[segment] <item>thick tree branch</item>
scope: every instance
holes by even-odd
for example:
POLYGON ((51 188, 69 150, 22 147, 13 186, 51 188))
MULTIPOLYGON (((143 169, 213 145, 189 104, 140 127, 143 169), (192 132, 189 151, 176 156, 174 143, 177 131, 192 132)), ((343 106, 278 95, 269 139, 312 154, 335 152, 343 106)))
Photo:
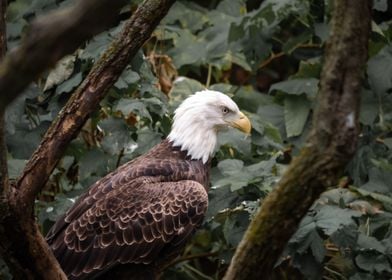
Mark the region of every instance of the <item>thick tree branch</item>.
POLYGON ((255 279, 268 279, 272 274, 273 268, 290 238, 297 228, 301 220, 313 203, 326 188, 333 185, 344 167, 355 152, 359 131, 358 119, 361 79, 366 61, 371 18, 371 0, 335 0, 334 10, 332 22, 332 33, 326 48, 325 61, 320 83, 320 91, 318 99, 318 107, 315 113, 313 127, 306 144, 299 156, 295 158, 273 192, 264 201, 261 208, 252 221, 232 260, 231 264, 224 278, 228 280, 255 279))
POLYGON ((128 1, 122 0, 79 0, 78 3, 70 7, 55 11, 45 16, 36 19, 31 25, 20 46, 15 49, 8 54, 0 66, 0 109, 5 107, 10 103, 33 81, 42 73, 50 67, 54 66, 56 62, 65 55, 73 52, 85 41, 94 35, 104 30, 114 19, 121 7, 125 5, 128 1))

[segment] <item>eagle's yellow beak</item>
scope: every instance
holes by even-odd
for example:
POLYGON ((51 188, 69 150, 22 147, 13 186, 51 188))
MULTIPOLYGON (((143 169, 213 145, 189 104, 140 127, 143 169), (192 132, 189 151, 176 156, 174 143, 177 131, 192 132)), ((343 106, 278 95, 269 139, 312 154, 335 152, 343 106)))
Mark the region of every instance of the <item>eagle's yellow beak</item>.
POLYGON ((231 122, 230 125, 233 127, 238 129, 248 135, 250 134, 251 130, 251 124, 249 119, 241 112, 239 112, 239 118, 236 120, 231 122))

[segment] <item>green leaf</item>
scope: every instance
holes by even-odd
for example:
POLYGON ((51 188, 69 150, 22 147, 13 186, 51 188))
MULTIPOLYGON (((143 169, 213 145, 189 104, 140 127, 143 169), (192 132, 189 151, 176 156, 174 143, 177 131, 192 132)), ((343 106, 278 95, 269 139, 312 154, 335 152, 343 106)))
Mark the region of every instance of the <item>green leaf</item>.
POLYGON ((357 229, 357 226, 353 224, 348 224, 350 225, 344 226, 333 233, 330 237, 331 241, 336 245, 342 248, 350 248, 352 249, 356 247, 358 237, 359 233, 357 229))
MULTIPOLYGON (((282 138, 278 128, 264 119, 261 113, 257 114, 248 114, 252 124, 252 128, 262 135, 263 136, 268 138, 274 142, 277 143, 282 143, 282 138)), ((263 114, 266 114, 266 111, 263 111, 263 114)), ((254 141, 254 139, 252 136, 252 141, 254 141)), ((279 118, 280 120, 280 115, 279 118)))
POLYGON ((115 108, 116 111, 120 111, 124 116, 128 116, 131 112, 143 118, 147 118, 150 120, 152 120, 151 116, 147 109, 145 104, 141 100, 135 99, 120 99, 115 108))
POLYGON ((130 85, 134 84, 140 80, 140 77, 138 73, 133 71, 129 68, 127 68, 121 75, 114 85, 116 88, 121 89, 125 89, 129 88, 130 85))
POLYGON ((368 125, 372 125, 374 122, 379 113, 379 111, 380 107, 378 98, 376 97, 374 93, 368 90, 362 90, 361 95, 361 99, 360 114, 359 119, 362 124, 368 125))
POLYGON ((218 148, 224 145, 227 145, 235 149, 244 155, 249 156, 251 155, 251 138, 246 136, 241 132, 238 131, 234 129, 230 129, 227 131, 225 131, 218 134, 218 144, 217 146, 218 148))
POLYGON ((257 113, 261 119, 265 122, 269 123, 275 127, 278 131, 280 135, 285 135, 286 130, 285 127, 284 111, 284 107, 277 104, 270 104, 272 105, 264 106, 260 106, 257 111, 257 113))
POLYGON ((209 218, 213 217, 215 215, 221 210, 231 207, 235 206, 235 203, 238 199, 238 195, 230 190, 230 188, 226 187, 219 187, 221 188, 212 187, 209 191, 209 202, 208 211, 206 217, 209 218))
POLYGON ((300 45, 308 41, 312 38, 313 34, 309 31, 311 30, 307 30, 301 34, 300 35, 291 37, 283 46, 283 52, 290 54, 291 53, 300 45))
POLYGON ((331 189, 323 193, 322 194, 320 200, 326 202, 324 203, 339 205, 343 202, 345 206, 346 205, 347 205, 355 200, 359 197, 357 193, 353 192, 352 190, 340 188, 334 188, 336 189, 331 189))
POLYGON ((138 154, 144 154, 154 146, 160 142, 162 138, 162 136, 160 133, 146 129, 142 129, 144 130, 139 130, 138 135, 137 144, 137 148, 135 152, 138 154))
MULTIPOLYGON (((373 2, 373 9, 374 9, 381 12, 386 12, 388 9, 388 1, 386 0, 376 0, 374 1, 373 2)), ((389 5, 391 5, 390 3, 389 5)))
POLYGON ((329 25, 325 23, 315 23, 314 26, 315 35, 319 37, 322 41, 323 42, 324 42, 328 39, 330 30, 329 25))
POLYGON ((392 187, 392 175, 390 172, 374 167, 370 167, 368 171, 368 173, 369 179, 367 183, 361 186, 361 189, 371 192, 377 192, 386 194, 391 193, 392 193, 391 185, 392 187))
POLYGON ((22 159, 28 159, 34 151, 38 146, 41 141, 42 136, 48 128, 48 123, 41 123, 37 128, 31 129, 25 124, 16 127, 15 133, 6 136, 9 151, 11 155, 15 158, 22 159))
POLYGON ((26 160, 16 159, 10 159, 7 161, 8 167, 8 175, 10 179, 17 179, 23 170, 27 162, 26 160))
POLYGON ((374 252, 368 251, 364 251, 366 252, 360 252, 362 253, 357 256, 356 255, 355 261, 358 267, 366 271, 371 272, 392 272, 392 269, 386 256, 378 254, 374 252))
POLYGON ((380 253, 385 253, 385 248, 381 242, 380 242, 375 238, 371 236, 368 236, 364 234, 360 234, 357 241, 358 246, 362 249, 370 250, 374 250, 380 253))
POLYGON ((382 203, 386 210, 391 211, 392 211, 392 198, 389 196, 366 190, 364 187, 372 189, 378 188, 379 186, 374 181, 370 182, 372 183, 366 184, 360 188, 357 188, 353 186, 350 186, 350 189, 352 189, 356 191, 361 194, 361 195, 370 197, 382 203))
POLYGON ((226 220, 223 226, 223 233, 226 240, 231 246, 237 246, 241 240, 246 230, 249 223, 249 215, 248 213, 244 211, 240 211, 240 212, 231 213, 227 219, 226 220))
POLYGON ((232 175, 238 173, 244 166, 244 165, 243 161, 235 159, 226 159, 228 160, 224 160, 218 163, 218 168, 222 173, 224 175, 232 175))
POLYGON ((136 147, 136 142, 132 141, 131 134, 128 127, 125 122, 121 119, 109 118, 110 119, 105 119, 98 123, 98 125, 103 131, 105 135, 101 143, 101 147, 105 150, 104 151, 112 155, 119 155, 123 150, 124 154, 129 154, 133 152, 136 147))
POLYGON ((172 88, 170 92, 171 99, 170 100, 170 105, 172 109, 177 108, 180 103, 186 98, 190 95, 196 93, 194 92, 200 91, 206 89, 201 83, 193 79, 188 78, 184 77, 178 77, 175 81, 172 88))
POLYGON ((392 150, 392 138, 387 138, 383 139, 384 144, 391 150, 392 150))
POLYGON ((388 90, 392 88, 392 46, 388 45, 383 48, 380 52, 369 60, 368 63, 367 71, 369 82, 373 91, 379 95, 380 97, 385 95, 388 91, 388 90))
POLYGON ((241 16, 246 9, 246 5, 245 1, 241 0, 224 0, 220 2, 219 3, 216 9, 226 14, 234 17, 239 16, 241 16))
POLYGON ((50 72, 46 80, 43 91, 44 90, 45 91, 52 88, 56 85, 60 84, 66 80, 72 75, 74 68, 74 64, 76 59, 76 55, 68 55, 63 58, 57 63, 55 68, 50 72))
POLYGON ((171 51, 169 51, 168 55, 173 58, 173 63, 177 69, 185 65, 192 65, 196 66, 204 63, 207 56, 207 52, 206 43, 204 37, 196 36, 186 29, 176 31, 179 33, 179 36, 173 40, 174 44, 176 48, 171 51))
POLYGON ((323 230, 324 234, 330 235, 332 234, 342 227, 349 224, 354 223, 353 217, 358 217, 363 216, 361 212, 348 209, 342 209, 335 206, 326 205, 321 208, 315 217, 315 220, 318 227, 323 230))
POLYGON ((271 92, 275 90, 284 92, 284 93, 296 95, 306 94, 309 98, 314 98, 316 95, 318 91, 318 84, 319 80, 314 78, 310 78, 306 79, 294 79, 276 83, 271 86, 269 92, 271 92))
POLYGON ((82 81, 82 73, 80 72, 76 74, 69 79, 60 84, 57 88, 56 91, 57 94, 66 93, 70 92, 79 85, 82 81))
POLYGON ((299 227, 297 231, 289 241, 289 247, 294 248, 295 252, 301 254, 305 254, 308 250, 310 248, 314 257, 318 263, 321 263, 325 257, 326 251, 324 247, 324 243, 317 231, 316 223, 313 221, 312 217, 306 216, 301 222, 299 227))
POLYGON ((109 165, 109 156, 104 153, 101 149, 95 148, 85 152, 79 162, 79 171, 80 179, 83 180, 87 179, 86 184, 92 184, 96 179, 91 176, 95 176, 99 178, 102 177, 112 170, 114 166, 109 165))
POLYGON ((107 46, 111 43, 113 39, 111 35, 106 31, 97 36, 96 36, 88 43, 86 47, 81 53, 79 57, 84 60, 97 60, 107 48, 107 46))
POLYGON ((310 111, 310 103, 304 95, 298 96, 286 96, 284 100, 284 112, 286 128, 287 137, 292 137, 301 135, 307 121, 310 111))
POLYGON ((253 178, 252 174, 251 174, 245 169, 242 161, 233 159, 228 159, 222 161, 218 163, 218 168, 223 176, 219 179, 213 182, 213 186, 217 188, 225 186, 230 186, 230 190, 233 191, 240 189, 248 185, 248 184, 253 178))
MULTIPOLYGON (((193 32, 200 31, 203 27, 203 25, 207 24, 210 20, 204 9, 197 5, 193 5, 189 1, 186 6, 185 4, 177 1, 173 5, 170 9, 168 14, 165 17, 162 22, 165 24, 176 24, 178 21, 183 29, 189 29, 193 32)), ((162 34, 163 39, 167 39, 167 34, 162 34)))

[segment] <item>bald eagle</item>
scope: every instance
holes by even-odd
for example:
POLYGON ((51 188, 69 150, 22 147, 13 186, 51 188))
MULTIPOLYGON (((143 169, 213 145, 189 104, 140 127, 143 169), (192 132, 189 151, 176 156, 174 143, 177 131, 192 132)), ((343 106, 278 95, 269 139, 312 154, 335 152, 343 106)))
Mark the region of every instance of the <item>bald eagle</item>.
POLYGON ((69 279, 92 279, 121 264, 154 268, 161 263, 178 255, 197 227, 201 225, 208 203, 208 196, 210 161, 216 145, 218 132, 228 127, 233 127, 249 134, 251 129, 250 121, 227 95, 217 91, 205 90, 196 93, 185 99, 175 111, 172 129, 168 137, 145 154, 121 166, 92 185, 63 216, 58 219, 46 236, 47 242, 69 279))

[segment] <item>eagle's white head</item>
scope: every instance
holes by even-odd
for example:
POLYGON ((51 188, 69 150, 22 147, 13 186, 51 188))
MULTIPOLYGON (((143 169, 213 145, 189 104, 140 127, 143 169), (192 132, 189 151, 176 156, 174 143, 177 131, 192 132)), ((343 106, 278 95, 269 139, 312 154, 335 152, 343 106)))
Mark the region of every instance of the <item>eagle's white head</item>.
POLYGON ((236 103, 229 97, 221 92, 209 90, 204 90, 195 93, 183 101, 175 111, 174 120, 171 131, 168 137, 169 141, 175 146, 180 146, 182 150, 186 150, 192 159, 201 159, 205 164, 214 151, 217 141, 217 133, 221 130, 230 127, 236 128, 248 134, 250 133, 251 125, 249 120, 239 109, 236 103))

